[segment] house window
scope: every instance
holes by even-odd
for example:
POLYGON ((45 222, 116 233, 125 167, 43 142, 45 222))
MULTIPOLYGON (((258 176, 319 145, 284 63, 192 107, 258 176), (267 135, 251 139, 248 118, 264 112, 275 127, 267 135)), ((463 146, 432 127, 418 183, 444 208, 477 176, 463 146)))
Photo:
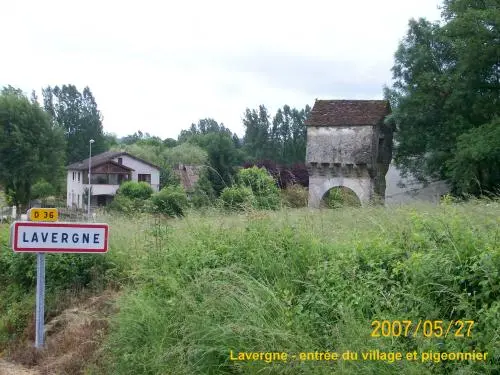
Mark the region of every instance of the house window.
POLYGON ((120 156, 118 159, 118 164, 122 165, 123 164, 123 160, 120 156))
POLYGON ((75 181, 75 172, 73 172, 72 175, 72 180, 75 181))
POLYGON ((138 181, 141 182, 146 182, 150 184, 151 184, 151 174, 138 174, 138 181))
POLYGON ((80 182, 80 172, 78 172, 78 182, 80 182))

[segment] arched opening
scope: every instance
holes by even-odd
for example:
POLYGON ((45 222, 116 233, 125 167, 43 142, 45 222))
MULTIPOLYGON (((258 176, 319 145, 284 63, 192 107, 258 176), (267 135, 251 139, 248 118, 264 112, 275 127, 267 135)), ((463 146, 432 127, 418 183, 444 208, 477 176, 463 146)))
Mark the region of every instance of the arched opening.
POLYGON ((328 190, 323 196, 321 200, 320 208, 330 208, 355 207, 361 207, 361 202, 359 198, 355 192, 351 189, 344 186, 337 186, 328 190))

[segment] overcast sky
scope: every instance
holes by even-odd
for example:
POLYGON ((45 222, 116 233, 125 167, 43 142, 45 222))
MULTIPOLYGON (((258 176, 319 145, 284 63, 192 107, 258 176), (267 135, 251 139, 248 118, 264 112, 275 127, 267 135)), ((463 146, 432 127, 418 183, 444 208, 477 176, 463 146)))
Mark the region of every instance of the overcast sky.
POLYGON ((178 1, 46 0, 42 1, 4 0, 0 8, 0 29, 2 37, 0 68, 0 86, 11 84, 28 92, 50 85, 74 84, 80 89, 89 86, 103 115, 104 131, 124 136, 139 130, 162 137, 177 138, 180 131, 201 118, 212 117, 241 136, 244 132, 241 119, 246 107, 255 108, 264 103, 273 113, 284 104, 301 108, 317 99, 381 99, 383 84, 390 84, 394 52, 406 32, 409 19, 423 17, 433 21, 439 19, 439 0, 314 0, 302 1, 288 0, 178 1))

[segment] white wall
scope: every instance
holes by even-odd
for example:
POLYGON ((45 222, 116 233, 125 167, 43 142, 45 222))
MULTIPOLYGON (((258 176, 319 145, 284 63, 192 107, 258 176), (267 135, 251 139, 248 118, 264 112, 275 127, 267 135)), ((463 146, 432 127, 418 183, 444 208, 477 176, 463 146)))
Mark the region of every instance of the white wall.
POLYGON ((83 174, 86 172, 74 170, 68 170, 67 175, 67 207, 73 207, 73 204, 79 208, 83 208, 82 198, 84 189, 83 180, 83 174), (80 174, 80 178, 78 181, 78 174, 80 174), (73 178, 73 173, 74 175, 74 181, 73 178))
POLYGON ((450 190, 446 183, 442 181, 434 182, 425 187, 420 183, 416 182, 414 178, 403 178, 400 171, 392 163, 386 175, 386 183, 385 204, 392 204, 407 203, 415 201, 419 201, 438 202, 441 195, 448 193, 450 190), (405 186, 397 186, 402 183, 405 186))
MULTIPOLYGON (((126 155, 122 155, 122 164, 125 166, 133 169, 132 174, 132 181, 138 181, 138 174, 151 174, 151 185, 154 191, 159 191, 160 175, 159 170, 147 164, 145 164, 137 160, 126 155)), ((118 157, 113 159, 113 161, 118 162, 118 157)))

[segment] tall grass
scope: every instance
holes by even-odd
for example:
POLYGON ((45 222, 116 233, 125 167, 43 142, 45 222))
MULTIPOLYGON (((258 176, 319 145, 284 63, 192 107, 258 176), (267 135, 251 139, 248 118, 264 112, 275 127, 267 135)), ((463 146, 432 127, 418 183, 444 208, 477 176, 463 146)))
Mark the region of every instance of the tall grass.
POLYGON ((238 215, 222 215, 210 210, 202 214, 191 213, 184 219, 166 221, 150 217, 135 220, 111 218, 111 251, 125 289, 111 334, 104 350, 105 374, 449 374, 499 373, 500 349, 500 221, 498 200, 437 206, 424 205, 390 209, 376 208, 329 210, 284 210, 277 212, 250 212, 238 215), (386 351, 488 351, 489 360, 485 362, 451 362, 429 363, 403 361, 392 364, 380 361, 299 362, 231 361, 229 352, 264 352, 365 351, 371 349, 386 351), (432 320, 470 319, 475 321, 472 338, 424 338, 420 337, 370 338, 371 323, 373 319, 432 320))

